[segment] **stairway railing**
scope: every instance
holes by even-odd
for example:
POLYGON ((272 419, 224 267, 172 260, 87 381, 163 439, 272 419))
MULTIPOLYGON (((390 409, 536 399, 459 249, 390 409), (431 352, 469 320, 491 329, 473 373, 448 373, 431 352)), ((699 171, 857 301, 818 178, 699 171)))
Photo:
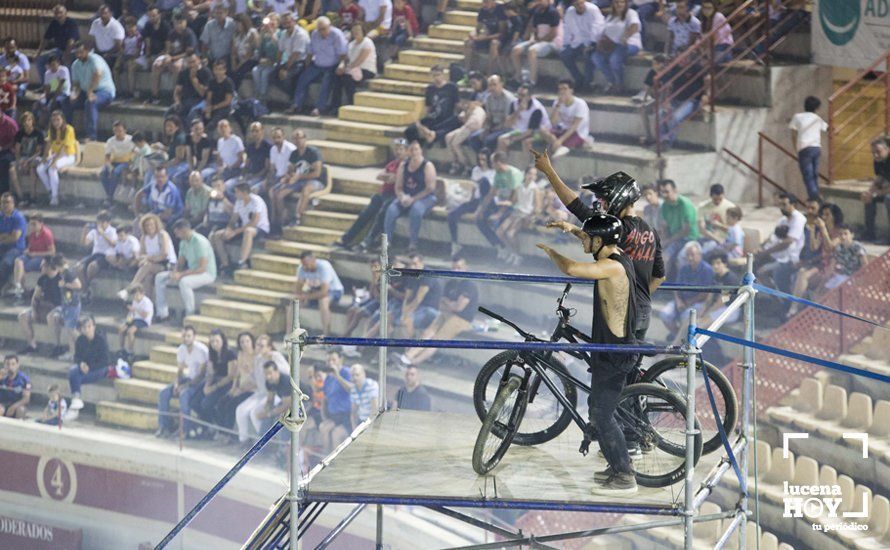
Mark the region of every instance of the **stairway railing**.
POLYGON ((873 133, 859 131, 855 129, 867 127, 881 116, 879 106, 883 102, 883 134, 890 133, 890 51, 888 51, 846 84, 833 93, 828 101, 829 118, 828 145, 828 180, 833 183, 837 175, 838 167, 846 164, 864 149, 869 148, 872 140, 876 137, 873 133), (871 96, 870 92, 883 86, 883 93, 871 96), (878 75, 882 68, 884 73, 878 75), (873 109, 872 115, 867 113, 873 109))

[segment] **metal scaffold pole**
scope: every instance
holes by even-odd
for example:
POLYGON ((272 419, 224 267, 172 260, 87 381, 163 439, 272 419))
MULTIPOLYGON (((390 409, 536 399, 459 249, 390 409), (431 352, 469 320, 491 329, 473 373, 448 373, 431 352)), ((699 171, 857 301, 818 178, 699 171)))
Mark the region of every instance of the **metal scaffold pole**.
MULTIPOLYGON (((388 303, 389 269, 388 237, 384 232, 381 242, 380 263, 381 275, 379 281, 380 286, 379 291, 380 313, 380 338, 388 338, 388 303)), ((378 408, 380 413, 386 410, 386 399, 387 395, 386 386, 387 364, 387 348, 381 347, 378 352, 379 374, 379 389, 378 408)))
MULTIPOLYGON (((300 504, 301 499, 299 486, 301 478, 299 430, 291 430, 290 453, 290 478, 288 498, 290 502, 289 545, 291 550, 301 550, 301 543, 298 536, 299 526, 300 504)), ((300 322, 300 301, 294 299, 292 309, 292 330, 287 339, 290 368, 290 375, 292 380, 290 417, 292 421, 297 421, 301 414, 301 404, 302 394, 298 391, 300 378, 300 364, 302 351, 299 340, 301 331, 300 322)))
MULTIPOLYGON (((756 472, 756 436, 752 438, 751 421, 751 408, 754 404, 753 393, 754 383, 754 349, 747 346, 743 348, 742 372, 743 376, 741 395, 742 410, 741 431, 747 443, 741 457, 740 469, 745 479, 745 484, 740 483, 740 488, 745 487, 749 474, 750 464, 749 457, 753 447, 755 454, 755 476, 756 472)), ((745 280, 745 291, 749 293, 749 297, 745 305, 744 312, 745 338, 753 343, 755 336, 755 298, 753 260, 753 255, 748 253, 745 280)), ((741 522, 739 526, 739 548, 747 548, 746 544, 749 501, 747 492, 743 492, 740 497, 739 507, 742 515, 741 522)), ((755 523, 759 523, 757 506, 755 501, 755 523)))
POLYGON ((683 512, 684 516, 684 546, 686 550, 693 550, 693 524, 695 512, 694 489, 695 445, 696 437, 700 434, 696 428, 695 407, 695 385, 696 381, 695 374, 699 350, 696 344, 695 332, 697 323, 697 313, 695 309, 689 309, 689 323, 685 349, 687 357, 686 452, 685 496, 683 512))

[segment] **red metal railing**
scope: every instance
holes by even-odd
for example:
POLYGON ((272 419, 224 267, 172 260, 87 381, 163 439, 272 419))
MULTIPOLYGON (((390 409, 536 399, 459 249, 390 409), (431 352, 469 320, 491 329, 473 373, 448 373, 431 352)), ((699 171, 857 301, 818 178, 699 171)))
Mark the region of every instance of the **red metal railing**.
MULTIPOLYGON (((707 101, 700 101, 697 107, 687 116, 685 121, 707 108, 714 112, 716 103, 731 86, 733 82, 743 74, 742 67, 755 61, 769 63, 771 54, 803 19, 791 25, 782 24, 783 36, 771 36, 771 23, 768 10, 763 9, 764 0, 747 0, 737 7, 722 24, 713 28, 695 43, 664 66, 655 76, 653 83, 653 93, 655 101, 656 150, 659 158, 665 150, 661 130, 663 120, 676 99, 682 95, 689 95, 691 88, 704 77, 706 83, 692 95, 702 97, 707 89, 707 101), (717 35, 727 25, 733 30, 734 46, 725 52, 716 52, 717 35)), ((789 8, 795 0, 783 0, 782 5, 789 8)), ((789 11, 785 17, 793 17, 789 11)))
POLYGON ((856 128, 865 128, 880 118, 880 110, 876 107, 883 102, 883 133, 890 133, 890 51, 888 51, 867 68, 862 71, 853 79, 832 94, 828 101, 829 117, 828 147, 829 151, 828 166, 828 177, 831 182, 835 182, 836 168, 849 162, 864 149, 870 147, 870 142, 877 136, 872 133, 856 131, 856 128), (869 94, 881 86, 884 88, 882 94, 869 94), (874 112, 869 115, 869 110, 874 108, 874 112), (883 74, 878 73, 883 67, 883 74))

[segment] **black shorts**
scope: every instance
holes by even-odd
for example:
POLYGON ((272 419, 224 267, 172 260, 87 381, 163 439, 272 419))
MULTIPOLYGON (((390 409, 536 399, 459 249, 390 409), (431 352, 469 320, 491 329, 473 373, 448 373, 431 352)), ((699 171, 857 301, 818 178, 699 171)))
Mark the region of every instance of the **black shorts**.
POLYGON ((348 431, 352 429, 351 424, 351 415, 348 413, 341 413, 339 414, 329 414, 327 418, 335 423, 335 425, 343 426, 348 431))

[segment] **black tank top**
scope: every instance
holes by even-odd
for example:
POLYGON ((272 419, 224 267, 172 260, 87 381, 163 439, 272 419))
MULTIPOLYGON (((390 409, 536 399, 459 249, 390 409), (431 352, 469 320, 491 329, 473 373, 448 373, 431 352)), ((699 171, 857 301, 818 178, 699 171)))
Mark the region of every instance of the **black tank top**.
POLYGON ((403 192, 410 196, 415 196, 421 193, 426 188, 424 174, 426 165, 428 161, 424 160, 416 170, 412 171, 409 168, 410 160, 406 160, 404 165, 403 174, 403 192))
MULTIPOLYGON (((623 337, 616 336, 609 327, 601 305, 599 285, 594 285, 594 311, 591 341, 597 344, 620 345, 633 345, 637 344, 634 334, 636 322, 636 298, 634 288, 635 276, 633 263, 625 253, 614 253, 608 258, 620 263, 624 269, 628 284, 628 300, 623 337)), ((637 354, 601 352, 591 355, 592 364, 627 372, 636 364, 637 354)))

